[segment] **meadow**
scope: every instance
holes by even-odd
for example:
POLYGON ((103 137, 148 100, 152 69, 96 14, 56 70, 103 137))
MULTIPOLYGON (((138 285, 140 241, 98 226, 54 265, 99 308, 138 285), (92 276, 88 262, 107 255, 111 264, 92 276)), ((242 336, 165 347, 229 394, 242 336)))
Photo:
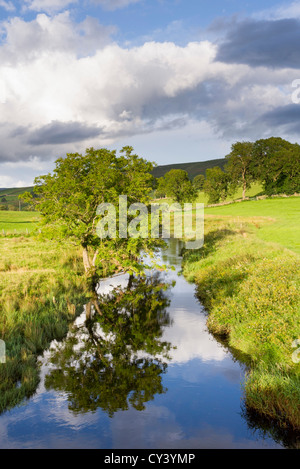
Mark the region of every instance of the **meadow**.
POLYGON ((262 240, 275 243, 300 254, 300 197, 291 197, 287 198, 278 198, 253 201, 247 201, 218 207, 206 208, 205 214, 216 216, 220 215, 226 219, 234 219, 238 222, 239 219, 247 219, 255 229, 255 235, 262 240), (256 223, 252 221, 257 217, 263 217, 263 223, 256 223))
POLYGON ((36 212, 18 211, 0 211, 0 236, 7 236, 8 235, 32 233, 36 229, 39 216, 36 212))

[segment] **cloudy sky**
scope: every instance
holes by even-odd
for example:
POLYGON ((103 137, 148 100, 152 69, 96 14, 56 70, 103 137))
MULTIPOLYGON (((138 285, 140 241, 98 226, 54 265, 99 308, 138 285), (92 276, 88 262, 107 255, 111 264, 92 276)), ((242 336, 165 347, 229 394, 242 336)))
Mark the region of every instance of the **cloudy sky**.
POLYGON ((0 0, 0 187, 32 185, 34 177, 52 171, 55 159, 69 152, 83 152, 88 147, 118 149, 131 144, 138 154, 159 164, 199 161, 225 157, 234 141, 263 138, 274 135, 297 141, 300 125, 300 45, 300 2, 224 0, 61 0, 0 0))

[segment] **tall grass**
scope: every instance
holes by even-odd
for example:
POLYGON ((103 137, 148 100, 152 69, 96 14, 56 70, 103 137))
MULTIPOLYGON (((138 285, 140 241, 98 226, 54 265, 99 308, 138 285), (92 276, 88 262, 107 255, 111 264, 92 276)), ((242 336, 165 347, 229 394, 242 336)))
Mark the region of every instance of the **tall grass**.
POLYGON ((62 339, 67 333, 69 323, 74 320, 74 316, 82 311, 82 307, 85 301, 85 285, 83 281, 80 253, 74 247, 47 241, 40 241, 34 237, 0 238, 1 257, 0 262, 0 338, 6 342, 6 364, 0 364, 0 412, 9 409, 34 393, 39 381, 39 370, 37 364, 37 355, 47 348, 53 339, 62 339))

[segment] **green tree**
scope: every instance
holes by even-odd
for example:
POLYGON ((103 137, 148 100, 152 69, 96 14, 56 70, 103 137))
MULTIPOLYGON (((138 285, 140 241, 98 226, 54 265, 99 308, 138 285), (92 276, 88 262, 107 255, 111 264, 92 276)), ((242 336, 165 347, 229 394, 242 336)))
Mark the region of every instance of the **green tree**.
POLYGON ((155 198, 159 199, 162 198, 166 197, 166 192, 164 183, 164 179, 162 178, 155 178, 155 198))
POLYGON ((202 191, 204 186, 205 180, 205 176, 201 174, 200 174, 196 176, 195 177, 193 180, 193 187, 194 187, 196 191, 202 191))
POLYGON ((164 194, 168 197, 174 199, 177 203, 181 204, 191 202, 196 199, 197 193, 190 180, 186 171, 178 169, 173 169, 166 173, 164 177, 158 179, 158 190, 160 194, 164 194))
POLYGON ((254 143, 253 150, 252 171, 255 177, 263 183, 265 193, 269 195, 275 194, 283 192, 292 193, 300 190, 300 148, 298 144, 293 144, 279 137, 270 137, 272 138, 258 140, 254 143))
POLYGON ((141 250, 154 247, 158 240, 145 239, 141 237, 136 239, 119 237, 117 233, 114 239, 101 239, 97 233, 97 225, 103 216, 97 213, 97 207, 103 203, 114 204, 118 215, 119 195, 127 195, 127 207, 134 203, 149 203, 153 177, 150 173, 153 168, 153 164, 133 153, 132 147, 124 147, 119 158, 114 151, 110 151, 106 149, 87 149, 85 155, 74 153, 58 159, 53 174, 48 174, 35 179, 34 195, 27 193, 22 195, 22 199, 30 202, 41 215, 44 234, 51 237, 67 239, 82 247, 84 268, 88 277, 95 276, 96 264, 106 268, 110 265, 119 270, 124 270, 132 268, 139 268, 138 256, 141 250))
POLYGON ((224 172, 218 167, 214 167, 206 170, 206 180, 204 186, 204 191, 209 197, 208 204, 215 204, 219 203, 220 199, 223 201, 225 200, 229 192, 229 187, 230 179, 228 174, 224 172))
POLYGON ((243 190, 242 197, 244 200, 246 196, 246 190, 250 188, 252 183, 254 179, 252 169, 252 160, 253 142, 237 142, 232 145, 230 153, 226 156, 227 162, 225 166, 225 171, 229 174, 232 185, 237 186, 241 185, 243 190))
POLYGON ((282 185, 282 192, 289 194, 300 192, 300 145, 295 142, 287 153, 286 151, 286 156, 283 162, 283 171, 285 175, 284 181, 282 185))

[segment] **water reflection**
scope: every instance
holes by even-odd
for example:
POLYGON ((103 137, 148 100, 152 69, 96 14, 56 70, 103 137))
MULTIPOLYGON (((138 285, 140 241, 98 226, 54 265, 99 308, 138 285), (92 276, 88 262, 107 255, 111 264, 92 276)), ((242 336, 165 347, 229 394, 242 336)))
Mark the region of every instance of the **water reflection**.
POLYGON ((67 393, 70 410, 76 413, 93 411, 101 407, 111 418, 118 410, 127 410, 131 407, 137 410, 144 410, 146 402, 152 400, 156 394, 162 394, 166 391, 162 384, 162 376, 166 371, 171 344, 162 339, 163 328, 170 324, 170 317, 166 310, 170 302, 166 293, 169 285, 162 282, 158 273, 148 278, 129 277, 126 287, 116 286, 110 293, 97 295, 86 307, 86 317, 83 323, 76 323, 65 341, 56 345, 51 354, 49 365, 55 366, 45 378, 45 386, 48 391, 53 390, 67 393))

